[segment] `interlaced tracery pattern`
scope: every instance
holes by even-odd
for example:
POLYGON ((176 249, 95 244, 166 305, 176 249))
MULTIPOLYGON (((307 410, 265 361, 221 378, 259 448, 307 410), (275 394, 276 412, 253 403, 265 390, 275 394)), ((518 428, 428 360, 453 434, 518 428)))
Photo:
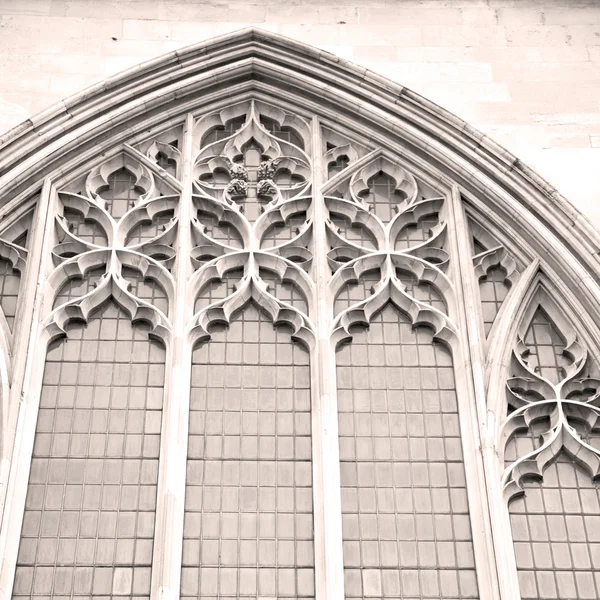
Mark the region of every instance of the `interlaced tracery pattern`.
MULTIPOLYGON (((464 210, 466 261, 473 260, 473 320, 457 304, 465 290, 456 239, 459 203, 448 183, 366 140, 360 141, 315 118, 267 103, 258 95, 201 116, 192 113, 111 150, 69 178, 53 193, 51 248, 40 314, 48 350, 13 598, 45 599, 126 597, 135 600, 149 599, 153 545, 157 496, 162 431, 174 432, 173 403, 187 404, 188 447, 180 452, 187 465, 183 514, 183 555, 174 586, 182 598, 305 598, 318 597, 318 508, 320 445, 329 433, 325 424, 314 442, 327 402, 337 403, 339 459, 333 458, 341 478, 343 566, 346 598, 432 599, 476 599, 481 591, 475 568, 475 540, 468 478, 477 468, 464 451, 462 409, 468 407, 464 347, 473 321, 483 354, 492 345, 526 264, 495 229, 493 236, 464 210), (176 387, 162 366, 174 367, 176 354, 191 359, 190 396, 171 394, 176 387)), ((587 475, 600 478, 600 375, 592 357, 557 309, 545 301, 529 312, 513 354, 506 415, 499 444, 506 466, 500 484, 508 501, 528 492, 510 506, 523 600, 558 597, 586 598, 584 588, 600 561, 594 530, 600 495, 587 475), (533 516, 542 495, 546 514, 544 534, 553 544, 574 514, 582 517, 587 540, 567 558, 563 547, 540 550, 533 516), (530 479, 544 476, 544 490, 536 490, 530 479), (579 504, 569 499, 582 486, 579 504)), ((18 308, 20 278, 28 261, 29 216, 0 230, 0 339, 7 363, 18 308)))
POLYGON ((504 425, 506 469, 503 478, 505 494, 510 503, 509 507, 522 600, 531 600, 539 598, 571 598, 580 599, 597 596, 599 590, 593 574, 600 564, 597 533, 600 492, 597 482, 600 471, 600 427, 598 402, 600 387, 596 365, 555 307, 548 303, 536 307, 513 355, 513 377, 508 382, 508 398, 509 414, 504 425))
POLYGON ((326 190, 325 202, 330 216, 327 226, 330 246, 329 261, 333 274, 331 285, 336 301, 336 324, 342 337, 352 324, 358 322, 365 323, 388 302, 393 302, 416 323, 425 323, 433 327, 440 339, 449 337, 454 329, 439 300, 433 301, 434 296, 422 293, 428 285, 436 294, 443 294, 453 286, 445 273, 448 266, 448 254, 444 249, 446 226, 439 216, 443 211, 444 200, 435 191, 384 156, 379 156, 344 178, 342 172, 334 177, 326 190), (359 298, 361 302, 351 303, 352 298, 359 298))

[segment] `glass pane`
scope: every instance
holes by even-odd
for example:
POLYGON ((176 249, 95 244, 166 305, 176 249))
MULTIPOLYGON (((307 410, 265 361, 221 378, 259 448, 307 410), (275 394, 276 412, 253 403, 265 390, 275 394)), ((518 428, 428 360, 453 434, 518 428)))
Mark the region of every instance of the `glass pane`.
POLYGON ((164 349, 148 339, 146 327, 135 327, 114 304, 107 304, 87 324, 68 327, 67 338, 50 345, 47 355, 13 596, 17 598, 95 598, 121 596, 142 600, 149 598, 150 576, 154 529, 164 374, 164 349))
POLYGON ((494 267, 488 271, 486 276, 481 280, 479 285, 483 318, 486 337, 488 335, 492 327, 496 317, 510 288, 505 282, 506 272, 502 267, 494 267))
MULTIPOLYGON (((537 600, 541 598, 582 600, 600 598, 600 488, 583 469, 563 452, 556 462, 545 469, 543 482, 533 481, 525 484, 525 495, 514 499, 509 506, 514 545, 522 600, 537 600)), ((530 436, 521 434, 512 439, 507 446, 506 457, 510 462, 540 444, 530 436)), ((600 439, 597 433, 594 438, 585 440, 597 446, 600 439)))
POLYGON ((416 329, 389 303, 374 319, 369 328, 354 334, 353 342, 337 352, 337 363, 345 583, 346 598, 388 598, 449 599, 478 598, 452 360, 449 352, 441 345, 433 343, 430 331, 421 327, 416 329))
POLYGON ((106 201, 106 208, 113 218, 119 219, 129 210, 134 206, 139 194, 135 187, 136 178, 131 172, 123 168, 108 177, 108 187, 98 194, 106 201))
POLYGON ((530 367, 537 373, 556 384, 565 377, 565 368, 569 363, 567 357, 563 354, 566 344, 558 330, 544 311, 540 307, 536 312, 524 340, 529 352, 526 359, 530 367))
POLYGON ((4 313, 8 326, 12 330, 16 313, 20 282, 20 273, 14 270, 8 261, 0 259, 0 305, 4 313))
POLYGON ((308 353, 291 342, 289 332, 274 329, 272 323, 252 304, 243 311, 227 330, 213 332, 211 341, 196 348, 193 355, 181 594, 181 598, 314 598, 310 386, 308 353))

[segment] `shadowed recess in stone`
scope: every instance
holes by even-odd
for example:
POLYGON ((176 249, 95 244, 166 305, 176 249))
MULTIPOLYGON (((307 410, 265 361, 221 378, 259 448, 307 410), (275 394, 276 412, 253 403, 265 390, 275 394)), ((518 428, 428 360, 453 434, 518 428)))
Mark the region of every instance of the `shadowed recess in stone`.
POLYGON ((0 259, 0 305, 5 316, 8 327, 12 330, 17 309, 17 305, 21 278, 20 273, 13 268, 9 261, 0 259))
POLYGON ((448 350, 432 341, 432 333, 424 327, 415 328, 393 305, 388 304, 370 323, 369 329, 355 332, 351 343, 342 347, 337 356, 337 367, 345 587, 346 598, 462 599, 479 597, 474 567, 474 561, 452 360, 448 350))
POLYGON ((510 289, 505 280, 506 274, 506 270, 501 267, 492 267, 484 277, 480 279, 479 286, 485 334, 488 335, 492 327, 498 313, 510 289))
POLYGON ((193 354, 181 593, 181 598, 314 598, 310 386, 309 357, 307 352, 292 342, 288 332, 276 328, 256 306, 248 305, 227 329, 213 330, 211 341, 197 347, 193 354))
POLYGON ((69 326, 66 338, 53 343, 48 349, 13 593, 13 598, 64 598, 97 599, 118 596, 139 600, 149 599, 164 377, 165 352, 162 346, 148 340, 147 325, 133 325, 116 305, 109 303, 100 309, 86 325, 69 326))

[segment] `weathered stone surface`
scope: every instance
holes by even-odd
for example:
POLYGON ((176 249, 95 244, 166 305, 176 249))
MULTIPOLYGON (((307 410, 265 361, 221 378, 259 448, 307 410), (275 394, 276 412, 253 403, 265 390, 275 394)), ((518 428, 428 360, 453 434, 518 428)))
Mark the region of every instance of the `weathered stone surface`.
POLYGON ((390 3, 383 0, 362 0, 350 6, 340 1, 294 0, 189 1, 177 0, 91 0, 3 0, 0 4, 0 44, 7 59, 0 61, 0 131, 7 129, 69 95, 105 77, 172 50, 253 24, 320 47, 360 64, 420 92, 493 137, 494 130, 518 121, 520 125, 503 134, 499 141, 533 167, 548 175, 551 183, 600 225, 596 205, 600 197, 592 173, 598 170, 598 157, 592 159, 593 168, 575 182, 569 167, 578 168, 571 155, 562 152, 566 138, 568 148, 595 148, 589 137, 597 132, 569 131, 565 122, 563 134, 532 144, 529 129, 540 112, 560 117, 569 101, 576 112, 597 114, 600 77, 594 62, 600 60, 600 40, 597 29, 600 13, 596 2, 573 2, 497 0, 486 4, 468 1, 390 3), (488 111, 489 102, 509 103, 505 112, 488 111), (554 155, 562 157, 562 169, 554 169, 554 155), (585 92, 570 93, 584 85, 585 92))

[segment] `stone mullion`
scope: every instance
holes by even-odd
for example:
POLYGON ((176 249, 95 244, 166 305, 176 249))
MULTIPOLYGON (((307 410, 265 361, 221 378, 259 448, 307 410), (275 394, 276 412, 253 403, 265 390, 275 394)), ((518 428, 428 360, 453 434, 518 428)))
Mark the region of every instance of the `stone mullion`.
POLYGON ((315 600, 344 600, 343 555, 341 507, 340 473, 335 351, 331 341, 332 301, 329 284, 331 273, 327 260, 328 245, 325 222, 327 213, 321 189, 325 179, 325 166, 322 159, 323 152, 320 121, 315 117, 312 121, 312 178, 313 258, 315 286, 312 301, 312 314, 316 323, 317 335, 316 343, 311 356, 311 393, 314 529, 315 569, 315 600))
POLYGON ((2 519, 0 529, 0 556, 2 560, 0 570, 0 600, 11 599, 26 498, 39 406, 48 337, 42 325, 42 305, 44 301, 44 286, 48 272, 52 269, 51 251, 53 242, 57 192, 50 180, 46 179, 35 211, 31 247, 28 255, 27 274, 22 283, 21 291, 24 304, 19 316, 24 323, 31 323, 30 327, 20 329, 21 334, 15 342, 15 355, 19 357, 15 361, 10 396, 4 407, 15 407, 10 412, 10 429, 1 435, 8 436, 12 446, 7 482, 2 479, 2 519))
POLYGON ((448 228, 450 243, 449 251, 454 271, 456 296, 458 335, 458 346, 455 350, 454 362, 457 373, 457 391, 462 444, 474 550, 480 600, 509 600, 500 593, 501 582, 505 575, 499 576, 496 554, 492 536, 490 498, 493 494, 493 471, 489 471, 489 459, 493 457, 493 436, 488 435, 486 393, 484 384, 485 344, 480 318, 478 283, 473 269, 469 230, 459 188, 454 184, 450 197, 449 218, 448 228))
POLYGON ((194 120, 192 115, 188 113, 184 126, 180 174, 182 189, 177 215, 178 219, 178 231, 174 272, 175 282, 175 292, 171 314, 172 330, 167 349, 165 390, 162 422, 159 475, 151 589, 151 599, 179 600, 180 589, 188 436, 191 371, 191 346, 187 334, 187 327, 193 311, 193 298, 189 298, 189 280, 192 272, 191 257, 192 243, 191 236, 194 142, 193 136, 194 120))

